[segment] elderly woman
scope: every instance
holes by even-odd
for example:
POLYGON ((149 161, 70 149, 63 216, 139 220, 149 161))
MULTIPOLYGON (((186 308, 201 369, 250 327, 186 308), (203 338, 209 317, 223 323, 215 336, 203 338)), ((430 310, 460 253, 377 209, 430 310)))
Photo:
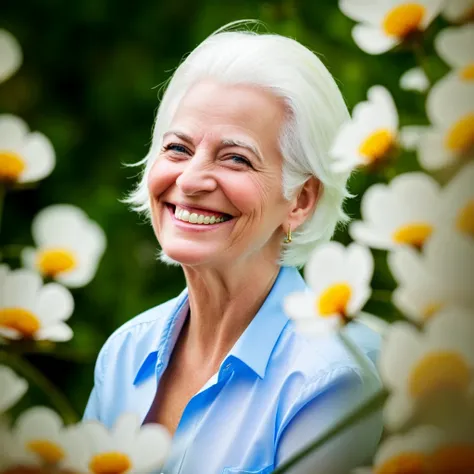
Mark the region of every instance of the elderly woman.
MULTIPOLYGON (((182 267, 187 285, 178 297, 150 309, 123 325, 109 338, 100 353, 95 370, 95 385, 84 416, 111 425, 122 412, 138 412, 144 422, 159 422, 173 435, 172 450, 163 469, 166 474, 267 474, 331 426, 365 397, 371 384, 335 336, 312 341, 298 333, 281 306, 287 294, 307 288, 297 269, 304 265, 313 247, 331 238, 337 222, 345 218, 342 208, 347 177, 331 173, 328 150, 338 128, 348 117, 346 105, 332 77, 317 56, 296 41, 283 36, 223 29, 206 38, 178 67, 168 85, 157 114, 151 146, 140 183, 129 199, 136 210, 147 212, 161 248, 160 261, 182 267)), ((297 466, 292 472, 343 473, 371 458, 382 427, 378 415, 355 426, 297 466)), ((377 351, 378 339, 370 330, 354 331, 355 342, 370 361, 377 351)))

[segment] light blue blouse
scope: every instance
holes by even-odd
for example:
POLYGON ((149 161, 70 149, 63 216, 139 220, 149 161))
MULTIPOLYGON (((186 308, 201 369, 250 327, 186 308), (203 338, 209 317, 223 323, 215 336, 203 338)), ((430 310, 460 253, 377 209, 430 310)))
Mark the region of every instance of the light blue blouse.
MULTIPOLYGON (((195 395, 186 406, 173 439, 172 449, 163 469, 164 474, 268 474, 281 463, 316 437, 379 387, 375 372, 363 373, 335 335, 312 341, 295 332, 294 324, 282 310, 283 298, 291 292, 304 290, 308 287, 295 267, 282 267, 270 292, 254 318, 224 359, 219 369, 195 395)), ((189 309, 188 293, 186 287, 180 295, 137 316, 115 331, 102 348, 95 369, 95 383, 84 415, 84 419, 96 419, 110 427, 122 412, 135 412, 144 420, 153 400, 160 378, 165 370, 189 309)), ((296 467, 291 473, 337 473, 346 474, 351 468, 365 463, 374 452, 381 434, 382 424, 380 412, 351 428, 296 467)), ((371 362, 375 360, 380 344, 379 336, 364 326, 353 323, 347 327, 348 334, 371 362)))

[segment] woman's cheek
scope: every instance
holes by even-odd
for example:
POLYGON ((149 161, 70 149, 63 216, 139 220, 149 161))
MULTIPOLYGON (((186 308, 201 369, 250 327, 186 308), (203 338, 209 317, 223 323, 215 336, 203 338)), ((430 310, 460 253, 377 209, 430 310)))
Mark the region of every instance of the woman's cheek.
POLYGON ((178 175, 177 171, 171 166, 162 158, 158 158, 153 165, 150 171, 148 178, 148 187, 150 194, 157 197, 163 193, 167 189, 175 182, 178 175))

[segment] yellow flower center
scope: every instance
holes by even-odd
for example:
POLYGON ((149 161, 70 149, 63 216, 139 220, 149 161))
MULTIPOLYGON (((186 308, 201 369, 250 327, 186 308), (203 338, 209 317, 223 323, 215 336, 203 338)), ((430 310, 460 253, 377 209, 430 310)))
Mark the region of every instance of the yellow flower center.
POLYGON ((468 114, 459 120, 451 127, 446 136, 445 144, 448 149, 461 154, 466 154, 474 147, 474 114, 468 114))
POLYGON ((379 129, 370 135, 359 147, 359 152, 369 164, 385 157, 393 147, 395 141, 392 133, 386 129, 379 129))
POLYGON ((468 65, 461 69, 460 74, 461 79, 465 80, 466 81, 473 81, 474 79, 474 63, 468 65))
POLYGON ((30 441, 27 445, 28 449, 38 455, 45 463, 50 464, 55 464, 64 458, 65 454, 62 448, 56 444, 48 440, 43 440, 42 439, 30 441))
POLYGON ((419 30, 426 11, 424 6, 417 3, 406 3, 397 6, 388 12, 383 21, 382 27, 386 34, 390 36, 394 36, 402 39, 419 30))
POLYGON ((381 465, 375 468, 374 474, 428 474, 427 467, 427 458, 423 453, 413 452, 406 452, 404 453, 400 453, 388 459, 381 465))
POLYGON ((58 248, 52 248, 54 249, 43 250, 38 253, 36 263, 42 274, 47 276, 54 277, 60 273, 67 272, 75 268, 77 264, 76 259, 72 252, 66 249, 58 248))
POLYGON ((320 296, 316 303, 319 314, 323 316, 330 316, 334 314, 338 314, 344 317, 347 315, 347 306, 352 294, 352 288, 346 283, 336 283, 327 288, 320 296))
POLYGON ((19 177, 25 168, 25 164, 21 156, 14 152, 4 150, 0 152, 0 181, 17 181, 19 177))
POLYGON ((435 474, 453 473, 458 474, 470 474, 474 473, 474 444, 459 444, 440 448, 433 453, 430 457, 430 473, 435 474))
POLYGON ((458 353, 446 351, 435 352, 429 353, 418 362, 411 372, 409 379, 409 391, 414 398, 420 398, 430 394, 438 393, 440 390, 451 389, 464 392, 468 389, 470 382, 470 369, 464 358, 461 357, 458 353))
POLYGON ((22 308, 13 307, 11 308, 0 308, 0 326, 6 327, 18 331, 26 338, 30 338, 40 329, 41 325, 39 319, 34 314, 27 310, 22 308))
POLYGON ((127 472, 131 469, 132 465, 130 458, 126 455, 120 452, 106 452, 93 456, 89 464, 89 470, 95 474, 123 474, 127 472))
POLYGON ((439 302, 434 302, 425 306, 422 311, 422 316, 424 321, 426 321, 432 317, 439 311, 443 308, 444 304, 439 302))
POLYGON ((425 223, 412 223, 403 226, 399 228, 395 231, 393 235, 393 239, 396 243, 401 244, 409 244, 418 248, 421 248, 425 242, 430 236, 433 230, 432 225, 425 223))
POLYGON ((474 237, 474 200, 470 200, 466 206, 462 208, 458 214, 456 222, 456 228, 461 232, 469 235, 474 237))

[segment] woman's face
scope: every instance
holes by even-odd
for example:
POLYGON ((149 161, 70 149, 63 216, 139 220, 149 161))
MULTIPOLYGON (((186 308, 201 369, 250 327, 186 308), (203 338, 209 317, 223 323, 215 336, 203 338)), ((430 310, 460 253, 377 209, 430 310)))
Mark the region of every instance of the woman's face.
POLYGON ((278 257, 281 241, 286 228, 282 227, 290 205, 282 196, 281 177, 282 158, 279 149, 279 133, 284 120, 284 106, 280 100, 263 89, 247 85, 225 85, 209 81, 195 84, 183 98, 168 130, 164 132, 163 146, 150 172, 148 186, 151 198, 152 222, 157 239, 168 256, 184 265, 209 265, 220 266, 259 256, 274 259, 278 257), (188 211, 192 221, 198 218, 196 223, 186 222, 175 217, 175 209, 188 211), (214 223, 213 217, 224 216, 224 222, 205 224, 209 220, 214 223))

